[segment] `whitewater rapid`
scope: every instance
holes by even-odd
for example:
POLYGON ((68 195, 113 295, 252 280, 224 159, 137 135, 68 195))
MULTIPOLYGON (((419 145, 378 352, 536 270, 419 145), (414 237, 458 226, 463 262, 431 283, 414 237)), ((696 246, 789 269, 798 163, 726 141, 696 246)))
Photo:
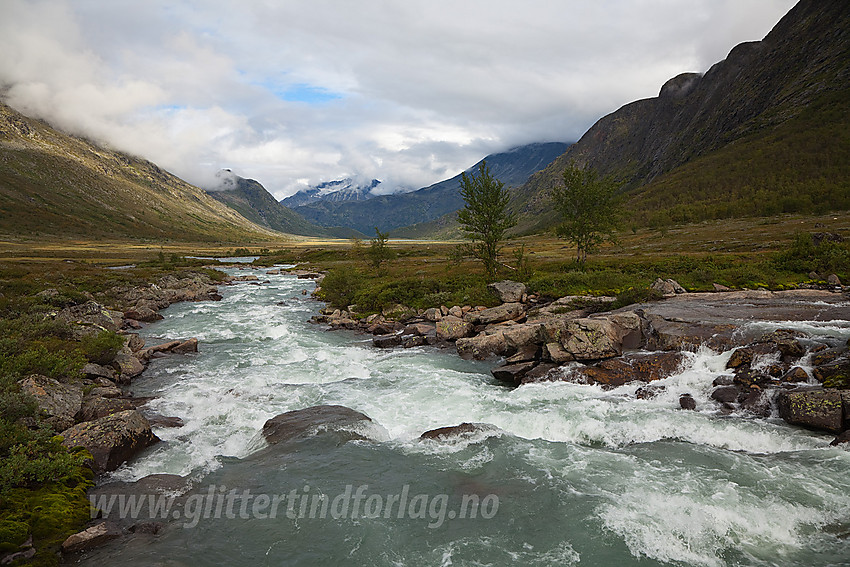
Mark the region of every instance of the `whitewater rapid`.
MULTIPOLYGON (((572 383, 540 383, 509 389, 489 376, 494 361, 463 361, 452 351, 425 347, 391 350, 375 349, 369 337, 307 323, 321 305, 309 298, 312 282, 250 269, 238 274, 256 274, 268 284, 224 286, 222 302, 176 304, 163 311, 164 319, 143 330, 148 343, 195 336, 200 340, 200 353, 156 359, 131 388, 135 396, 157 396, 145 410, 184 419, 184 427, 155 429, 162 442, 111 475, 110 480, 132 481, 154 473, 180 474, 199 484, 226 477, 266 486, 281 482, 299 470, 297 464, 249 470, 244 461, 265 447, 260 431, 266 420, 282 412, 323 404, 344 405, 373 419, 369 442, 350 443, 331 454, 317 451, 303 474, 305 482, 343 485, 349 476, 376 478, 372 483, 424 483, 434 490, 455 490, 458 482, 483 484, 501 490, 502 505, 495 519, 426 531, 428 546, 422 547, 422 525, 336 525, 342 539, 327 550, 328 556, 357 558, 352 564, 421 565, 497 565, 517 563, 540 565, 670 564, 712 566, 737 565, 850 565, 850 552, 845 539, 850 533, 850 452, 829 446, 830 437, 789 426, 777 418, 757 419, 737 414, 723 415, 709 398, 714 378, 724 373, 729 354, 705 349, 688 354, 680 372, 653 385, 665 387, 652 399, 636 399, 637 383, 610 390, 572 383), (466 422, 490 423, 498 428, 455 443, 420 442, 419 436, 427 430, 466 422), (392 554, 353 543, 383 533, 399 549, 392 554), (687 392, 695 398, 698 411, 681 411, 678 397, 687 392), (328 464, 344 458, 340 471, 328 464)), ((201 531, 175 529, 144 552, 171 558, 189 539, 226 537, 258 548, 270 545, 266 532, 213 523, 201 531)), ((846 341, 850 334, 850 323, 795 324, 846 341)), ((147 555, 134 555, 131 548, 92 555, 139 565, 147 555)), ((293 546, 283 564, 335 564, 312 563, 293 546)), ((295 532, 308 549, 316 534, 298 528, 295 532)), ((230 564, 240 564, 240 556, 221 552, 230 564)), ((789 325, 764 323, 765 331, 789 325)))

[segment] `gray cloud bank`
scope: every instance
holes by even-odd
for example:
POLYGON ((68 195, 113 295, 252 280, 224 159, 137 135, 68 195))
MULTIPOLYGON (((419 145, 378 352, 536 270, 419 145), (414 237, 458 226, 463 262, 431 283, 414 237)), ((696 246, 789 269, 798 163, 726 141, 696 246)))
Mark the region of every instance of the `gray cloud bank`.
POLYGON ((450 177, 489 153, 536 141, 574 141, 601 116, 632 100, 656 95, 664 81, 684 71, 704 72, 739 42, 761 39, 793 4, 792 0, 608 0, 593 2, 566 0, 401 0, 257 2, 253 1, 3 0, 0 4, 0 85, 7 103, 21 111, 153 161, 196 185, 212 185, 220 167, 257 179, 280 199, 306 185, 339 178, 382 179, 385 190, 420 187, 450 177))

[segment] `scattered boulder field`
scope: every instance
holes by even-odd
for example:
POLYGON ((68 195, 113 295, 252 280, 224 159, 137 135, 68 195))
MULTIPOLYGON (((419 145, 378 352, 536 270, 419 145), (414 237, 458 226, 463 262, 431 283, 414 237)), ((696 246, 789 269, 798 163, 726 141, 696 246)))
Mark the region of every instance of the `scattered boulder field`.
MULTIPOLYGON (((850 320, 850 297, 839 284, 826 289, 803 289, 773 292, 764 290, 729 291, 718 285, 711 293, 687 293, 676 281, 659 279, 652 285, 665 299, 596 314, 599 304, 614 302, 614 298, 569 296, 548 302, 528 292, 523 283, 504 281, 489 285, 502 304, 488 308, 468 305, 414 310, 398 305, 381 313, 359 318, 354 305, 345 310, 326 308, 311 320, 338 329, 350 329, 374 334, 373 343, 376 348, 407 348, 428 345, 454 348, 461 357, 480 360, 493 359, 500 362, 491 372, 496 379, 511 386, 550 381, 568 381, 612 388, 633 382, 646 383, 634 394, 639 397, 653 397, 662 386, 653 383, 680 372, 688 354, 705 346, 717 352, 732 351, 725 373, 714 380, 711 397, 720 413, 739 412, 764 417, 778 414, 788 423, 839 435, 850 430, 850 354, 847 343, 830 336, 813 336, 793 328, 782 328, 781 322, 850 320), (753 323, 766 323, 775 330, 765 331, 753 323)), ((680 398, 682 409, 700 409, 691 395, 680 398)))

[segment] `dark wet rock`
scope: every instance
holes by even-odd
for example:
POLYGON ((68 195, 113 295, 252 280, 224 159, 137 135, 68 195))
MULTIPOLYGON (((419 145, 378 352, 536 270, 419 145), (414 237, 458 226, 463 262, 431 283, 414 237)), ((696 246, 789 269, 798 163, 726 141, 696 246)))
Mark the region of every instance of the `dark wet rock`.
POLYGON ((391 348, 399 346, 402 344, 402 335, 393 334, 395 335, 388 335, 378 336, 373 339, 373 346, 380 348, 391 348))
POLYGON ((741 394, 738 399, 738 403, 743 410, 760 417, 769 417, 771 414, 770 397, 765 391, 759 390, 751 390, 741 394))
POLYGON ((403 336, 401 346, 404 348, 412 348, 416 347, 425 346, 429 344, 428 338, 424 336, 418 335, 411 335, 409 336, 403 336))
POLYGON ((814 366, 819 366, 829 364, 835 360, 843 353, 843 349, 834 348, 832 349, 827 349, 821 350, 812 355, 811 360, 811 364, 814 366))
POLYGON ((96 472, 112 471, 147 447, 159 441, 158 437, 152 433, 149 422, 136 410, 126 410, 91 421, 76 425, 62 432, 63 444, 68 447, 83 447, 93 454, 96 472))
POLYGON ((776 345, 780 352, 785 357, 794 358, 794 359, 802 357, 805 353, 805 348, 799 340, 795 339, 785 339, 777 342, 776 345))
POLYGON ((134 405, 128 400, 124 399, 108 398, 89 395, 84 400, 79 414, 79 418, 81 422, 93 421, 122 411, 135 409, 134 405))
POLYGON ((779 378, 785 374, 786 369, 782 364, 769 364, 763 367, 763 371, 768 375, 774 378, 779 378))
POLYGON ((832 446, 838 446, 844 444, 850 444, 850 430, 846 430, 838 435, 830 444, 832 446))
POLYGON ((732 354, 726 364, 726 368, 738 368, 744 365, 749 365, 753 362, 754 354, 752 348, 737 348, 732 354))
POLYGON ((646 386, 638 388, 635 392, 635 396, 637 399, 641 399, 645 400, 654 398, 665 390, 665 386, 646 386))
POLYGON ((807 382, 809 379, 809 375, 802 367, 796 366, 790 369, 781 376, 780 379, 781 382, 807 382))
POLYGON ((165 416, 158 414, 147 415, 148 420, 152 428, 153 427, 175 428, 184 427, 184 422, 180 417, 170 416, 165 416))
POLYGON ((813 371, 814 377, 820 382, 827 386, 831 387, 850 388, 850 358, 844 357, 833 360, 830 363, 815 367, 813 371))
POLYGON ((601 385, 605 388, 618 387, 634 381, 650 382, 668 377, 676 372, 680 367, 685 357, 683 353, 675 352, 667 353, 630 353, 618 358, 604 360, 593 366, 582 366, 576 367, 563 374, 565 380, 601 385))
POLYGON ((733 384, 733 377, 724 375, 716 377, 712 383, 712 385, 716 387, 719 386, 729 386, 733 384))
POLYGON ((488 289, 497 296, 502 303, 520 303, 523 297, 527 295, 527 288, 525 284, 508 280, 488 284, 488 289))
POLYGON ((469 423, 465 422, 458 425, 443 427, 427 431, 420 436, 420 440, 435 440, 442 441, 459 438, 468 438, 479 433, 494 432, 500 431, 498 427, 485 423, 469 423))
POLYGON ((119 526, 111 522, 101 522, 79 533, 69 536, 62 544, 62 549, 63 553, 77 553, 89 550, 105 544, 123 535, 119 526))
POLYGON ((523 362, 502 366, 491 370, 491 374, 497 379, 506 382, 517 385, 521 383, 524 375, 529 371, 535 367, 536 363, 532 361, 533 362, 523 362))
POLYGON ((680 408, 684 410, 696 410, 697 405, 695 400, 690 393, 685 393, 680 396, 679 399, 680 408))
POLYGON ((844 418, 842 398, 840 391, 827 389, 812 389, 808 390, 781 391, 776 399, 780 417, 790 424, 836 433, 842 432, 844 428, 844 418))
POLYGON ((712 391, 711 398, 721 403, 731 403, 736 402, 741 391, 737 386, 729 385, 727 386, 721 386, 712 391))
POLYGON ((752 369, 750 366, 745 364, 736 369, 733 383, 747 389, 762 388, 772 384, 776 381, 770 376, 757 370, 752 369))
POLYGON ((151 521, 149 522, 139 522, 129 527, 130 533, 138 534, 157 535, 164 529, 165 525, 164 523, 151 521))
POLYGON ((538 360, 540 357, 541 348, 536 344, 528 344, 519 348, 515 354, 506 359, 506 363, 509 364, 538 360))
POLYGON ((525 373, 525 374, 522 378, 522 384, 544 381, 554 381, 560 378, 556 378, 552 373, 560 366, 554 363, 540 362, 533 368, 525 373))
POLYGON ((367 332, 368 332, 374 335, 386 335, 390 334, 394 332, 394 327, 390 324, 383 322, 379 323, 373 323, 367 327, 367 332))
POLYGON ((45 421, 56 431, 61 431, 75 424, 75 417, 82 407, 83 393, 80 387, 73 385, 60 383, 55 379, 39 375, 32 375, 19 382, 22 393, 28 394, 34 398, 39 412, 45 417, 45 421))
POLYGON ((473 331, 473 324, 455 316, 449 315, 443 317, 436 324, 436 336, 441 339, 450 341, 455 340, 469 336, 473 331))
POLYGON ((262 432, 264 437, 269 444, 275 444, 314 435, 320 431, 333 431, 339 433, 344 432, 345 438, 349 440, 366 438, 354 430, 359 424, 372 421, 368 416, 344 406, 332 405, 321 405, 303 409, 287 412, 270 419, 264 424, 262 432))

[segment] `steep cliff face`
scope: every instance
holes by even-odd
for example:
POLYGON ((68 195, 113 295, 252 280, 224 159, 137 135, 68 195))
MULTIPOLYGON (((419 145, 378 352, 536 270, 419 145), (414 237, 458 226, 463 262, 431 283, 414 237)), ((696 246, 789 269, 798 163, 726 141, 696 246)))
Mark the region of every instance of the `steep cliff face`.
POLYGON ((28 118, 0 102, 0 233, 16 236, 102 237, 174 239, 189 241, 271 239, 274 233, 253 223, 208 196, 201 190, 168 173, 152 163, 101 147, 85 140, 67 135, 52 128, 44 122, 28 118))
MULTIPOLYGON (((819 129, 836 144, 846 144, 846 138, 835 138, 837 132, 831 112, 813 115, 812 110, 819 112, 847 105, 850 95, 850 11, 843 0, 801 0, 762 41, 743 43, 732 49, 726 59, 714 65, 703 75, 688 73, 677 76, 663 85, 658 97, 633 102, 602 118, 575 144, 544 171, 532 178, 518 193, 518 200, 528 214, 545 210, 549 192, 568 163, 585 164, 622 182, 627 191, 652 185, 677 169, 727 149, 733 144, 762 140, 760 148, 749 148, 761 153, 773 151, 770 135, 785 129, 793 136, 819 129)), ((796 149, 798 155, 823 153, 822 145, 801 140, 796 149)), ((839 182, 845 171, 836 169, 827 174, 839 182)), ((772 171, 752 171, 752 175, 774 175, 772 171)), ((744 182, 760 184, 757 177, 744 182)), ((725 158, 735 160, 734 152, 725 158)))

